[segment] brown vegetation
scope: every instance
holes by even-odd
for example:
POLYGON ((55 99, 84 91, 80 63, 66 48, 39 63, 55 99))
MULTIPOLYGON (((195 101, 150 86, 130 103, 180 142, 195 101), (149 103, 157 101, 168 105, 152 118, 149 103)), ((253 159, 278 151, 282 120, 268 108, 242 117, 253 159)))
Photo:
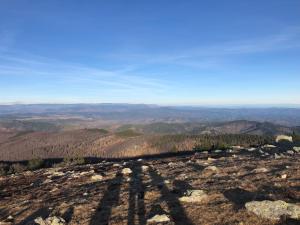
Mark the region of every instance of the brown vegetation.
POLYGON ((108 133, 107 131, 99 129, 83 129, 60 132, 29 132, 15 133, 15 135, 3 135, 0 144, 0 161, 13 161, 28 160, 38 158, 60 158, 91 157, 114 158, 132 157, 170 152, 190 151, 197 150, 223 149, 229 146, 236 145, 250 146, 260 145, 268 143, 272 143, 273 139, 267 136, 247 135, 248 134, 234 135, 225 134, 219 135, 144 135, 131 130, 127 130, 114 133, 108 133))
POLYGON ((299 224, 299 220, 284 218, 280 221, 264 219, 246 210, 245 205, 248 201, 275 200, 281 200, 299 205, 300 197, 300 178, 299 153, 292 156, 286 155, 279 160, 272 157, 259 157, 252 152, 247 153, 237 150, 223 158, 222 154, 208 153, 198 153, 193 155, 151 159, 147 160, 125 160, 117 162, 103 162, 93 165, 85 165, 46 169, 0 177, 0 222, 6 222, 6 224, 29 224, 39 217, 57 216, 62 218, 69 224, 80 224, 84 225, 105 224, 121 225, 126 224, 138 224, 145 225, 148 219, 156 215, 166 214, 170 220, 166 225, 196 225, 200 224, 215 225, 274 225, 285 224, 292 225, 299 224), (193 203, 183 202, 179 200, 186 190, 201 189, 208 195, 205 201, 193 203), (131 168, 132 173, 128 175, 121 174, 122 168, 131 168), (96 175, 101 175, 102 179, 95 181, 90 178, 96 175), (148 166, 149 170, 144 170, 142 166, 148 166))

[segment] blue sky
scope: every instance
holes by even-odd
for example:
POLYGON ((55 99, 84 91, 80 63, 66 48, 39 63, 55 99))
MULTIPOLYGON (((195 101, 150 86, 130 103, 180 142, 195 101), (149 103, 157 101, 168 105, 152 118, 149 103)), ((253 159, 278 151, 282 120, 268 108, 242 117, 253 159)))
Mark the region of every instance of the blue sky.
POLYGON ((0 0, 0 103, 73 103, 77 102, 86 103, 106 102, 131 103, 149 103, 179 105, 203 105, 300 104, 300 0, 212 0, 208 1, 140 0, 75 1, 61 0, 0 0))

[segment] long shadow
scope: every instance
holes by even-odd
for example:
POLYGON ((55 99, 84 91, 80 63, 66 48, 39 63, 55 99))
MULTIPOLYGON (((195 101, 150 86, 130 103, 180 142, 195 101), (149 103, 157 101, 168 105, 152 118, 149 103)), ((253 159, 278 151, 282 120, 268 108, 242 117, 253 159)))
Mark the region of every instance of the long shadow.
POLYGON ((188 182, 179 180, 175 180, 173 183, 174 188, 173 188, 172 192, 177 194, 181 195, 185 194, 187 190, 192 190, 193 188, 188 182))
POLYGON ((161 193, 162 198, 167 204, 170 212, 169 212, 171 217, 172 217, 174 224, 178 225, 182 224, 189 225, 193 225, 193 224, 190 220, 185 213, 183 208, 178 199, 178 196, 171 193, 167 186, 165 185, 164 180, 160 175, 151 168, 149 168, 149 173, 152 179, 153 185, 158 184, 159 184, 159 189, 161 193))
POLYGON ((236 210, 243 208, 244 208, 245 203, 255 200, 260 200, 258 201, 265 200, 270 200, 268 197, 258 192, 250 192, 246 190, 239 188, 233 188, 235 189, 231 189, 227 190, 223 193, 226 198, 234 204, 236 210))
POLYGON ((0 209, 0 220, 5 220, 3 219, 7 218, 8 214, 8 210, 6 209, 0 209))
POLYGON ((195 163, 191 163, 193 164, 188 164, 192 166, 194 170, 198 172, 202 171, 202 170, 206 167, 195 163))
POLYGON ((69 208, 64 212, 64 215, 63 213, 62 217, 68 224, 70 222, 74 213, 74 207, 73 206, 69 208))
POLYGON ((45 207, 43 208, 41 208, 37 210, 27 217, 22 221, 17 224, 18 225, 25 225, 29 223, 31 223, 38 217, 42 217, 43 219, 49 216, 50 212, 49 208, 45 207))
POLYGON ((134 225, 135 223, 135 214, 139 215, 138 216, 139 221, 138 225, 145 225, 146 223, 145 213, 146 213, 145 209, 144 200, 144 192, 145 188, 143 183, 142 180, 142 172, 141 165, 142 164, 138 163, 136 165, 132 166, 131 165, 132 172, 133 171, 129 188, 129 199, 128 220, 128 225, 134 225))
POLYGON ((110 181, 110 185, 108 186, 106 191, 103 196, 97 208, 95 213, 92 218, 90 222, 90 225, 97 225, 102 224, 104 225, 109 224, 110 216, 111 218, 112 207, 117 205, 119 200, 120 195, 120 191, 123 178, 122 174, 118 173, 115 178, 110 181))
POLYGON ((299 225, 300 221, 300 220, 288 218, 285 218, 284 215, 281 219, 281 221, 276 225, 299 225))
POLYGON ((271 184, 266 184, 268 185, 262 185, 264 186, 260 187, 259 192, 263 193, 266 195, 272 194, 274 196, 273 198, 277 199, 281 199, 287 201, 291 203, 298 203, 300 200, 300 195, 298 190, 297 192, 297 187, 292 187, 286 186, 282 187, 278 187, 271 184))

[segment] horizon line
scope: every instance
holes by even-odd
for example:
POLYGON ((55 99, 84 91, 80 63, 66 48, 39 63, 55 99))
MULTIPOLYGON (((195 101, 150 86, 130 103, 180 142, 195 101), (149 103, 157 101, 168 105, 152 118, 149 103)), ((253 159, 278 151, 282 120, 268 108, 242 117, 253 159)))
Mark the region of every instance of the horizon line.
POLYGON ((201 103, 197 104, 188 104, 180 103, 176 104, 172 103, 168 104, 154 103, 143 103, 135 102, 137 103, 123 102, 0 102, 0 106, 4 106, 31 105, 145 105, 163 107, 215 107, 219 108, 219 107, 246 108, 256 108, 254 107, 261 108, 300 108, 300 103, 276 103, 278 104, 270 103, 259 103, 255 104, 251 103, 247 103, 239 104, 240 103, 232 104, 221 103, 217 104, 216 103, 208 104, 201 103))

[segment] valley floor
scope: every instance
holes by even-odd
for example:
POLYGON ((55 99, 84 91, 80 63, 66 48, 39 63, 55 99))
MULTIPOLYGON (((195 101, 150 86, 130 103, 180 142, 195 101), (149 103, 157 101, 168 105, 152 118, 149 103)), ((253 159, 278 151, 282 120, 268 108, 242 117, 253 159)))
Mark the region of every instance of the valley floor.
POLYGON ((247 154, 235 152, 225 155, 197 153, 193 155, 186 156, 117 162, 102 162, 97 164, 45 169, 13 175, 0 177, 0 220, 0 224, 34 224, 38 217, 45 218, 55 216, 64 220, 66 224, 80 224, 84 225, 107 224, 119 225, 124 224, 152 224, 150 219, 157 215, 166 215, 165 221, 159 224, 234 225, 300 224, 299 220, 291 219, 273 220, 260 217, 245 209, 245 203, 255 200, 281 200, 299 205, 300 201, 300 153, 289 156, 283 156, 279 159, 274 159, 273 155, 263 158, 251 153, 247 154), (206 195, 201 201, 193 200, 182 201, 181 196, 189 190, 203 190, 206 195))

